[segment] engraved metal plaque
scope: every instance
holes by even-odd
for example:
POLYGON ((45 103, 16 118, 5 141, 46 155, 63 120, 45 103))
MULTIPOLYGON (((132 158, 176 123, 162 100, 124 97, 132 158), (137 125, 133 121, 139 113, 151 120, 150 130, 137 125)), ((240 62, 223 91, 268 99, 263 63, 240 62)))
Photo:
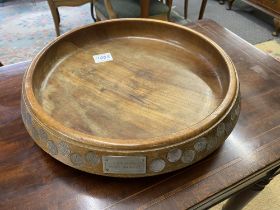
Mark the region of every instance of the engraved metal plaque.
POLYGON ((129 174, 145 174, 146 172, 146 157, 144 156, 104 156, 102 157, 103 167, 103 172, 106 173, 110 173, 129 174))

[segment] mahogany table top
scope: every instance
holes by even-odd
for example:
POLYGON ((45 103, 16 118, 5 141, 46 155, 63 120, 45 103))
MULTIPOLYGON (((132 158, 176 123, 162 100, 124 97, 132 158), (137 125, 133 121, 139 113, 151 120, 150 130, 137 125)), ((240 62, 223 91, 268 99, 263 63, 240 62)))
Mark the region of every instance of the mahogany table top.
POLYGON ((270 170, 280 165, 280 63, 268 55, 260 51, 228 30, 209 20, 202 20, 188 26, 206 35, 218 43, 231 57, 238 71, 241 87, 241 112, 237 126, 221 148, 203 160, 187 168, 164 175, 146 178, 129 179, 111 178, 88 174, 71 168, 55 160, 40 149, 32 140, 28 134, 22 122, 20 112, 20 104, 21 84, 23 73, 31 62, 24 62, 0 68, 0 190, 0 209, 20 209, 24 208, 35 209, 102 209, 106 208, 113 209, 170 209, 203 208, 211 206, 261 178, 270 170))

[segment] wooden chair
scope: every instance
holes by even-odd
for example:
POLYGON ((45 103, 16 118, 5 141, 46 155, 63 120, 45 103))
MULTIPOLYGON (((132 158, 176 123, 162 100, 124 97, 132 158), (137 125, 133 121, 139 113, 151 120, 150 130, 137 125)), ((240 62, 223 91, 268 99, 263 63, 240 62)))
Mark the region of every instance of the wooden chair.
MULTIPOLYGON (((207 4, 207 0, 202 0, 200 10, 198 19, 202 19, 204 14, 205 9, 207 4)), ((188 0, 185 0, 184 7, 184 15, 185 19, 187 19, 188 13, 188 0)))
POLYGON ((166 0, 166 3, 163 2, 163 0, 159 1, 160 0, 95 0, 94 6, 96 14, 97 20, 102 20, 118 18, 139 18, 137 17, 146 18, 152 18, 164 20, 168 20, 171 9, 172 4, 172 0, 166 0))
POLYGON ((91 15, 94 20, 95 20, 93 12, 93 1, 95 0, 48 0, 48 2, 53 18, 54 23, 57 36, 61 35, 60 34, 59 26, 60 22, 60 17, 58 9, 58 7, 63 6, 72 6, 70 7, 76 6, 80 6, 87 3, 91 3, 91 8, 90 6, 91 11, 91 15))

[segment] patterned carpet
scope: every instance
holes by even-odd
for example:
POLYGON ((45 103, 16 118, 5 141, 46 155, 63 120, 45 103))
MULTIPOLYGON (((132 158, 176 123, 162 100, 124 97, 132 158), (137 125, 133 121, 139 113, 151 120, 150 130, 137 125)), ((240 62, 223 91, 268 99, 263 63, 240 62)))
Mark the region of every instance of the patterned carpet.
MULTIPOLYGON (((46 1, 29 1, 25 0, 19 1, 17 0, 16 3, 7 2, 4 6, 0 7, 0 51, 0 61, 5 65, 32 59, 45 45, 56 37, 52 16, 46 1)), ((59 9, 61 20, 60 28, 61 34, 77 27, 92 23, 93 23, 90 12, 90 4, 86 4, 80 7, 60 7, 59 9)), ((186 22, 176 11, 172 11, 171 17, 173 22, 186 22)))
MULTIPOLYGON (((56 37, 53 21, 48 5, 46 1, 36 3, 29 1, 23 1, 22 3, 0 7, 0 21, 1 19, 0 28, 0 61, 5 65, 27 60, 31 60, 45 45, 56 37)), ((80 7, 64 7, 58 11, 60 11, 61 19, 61 25, 60 29, 62 33, 79 26, 85 25, 93 22, 90 13, 90 4, 86 4, 80 7)))
MULTIPOLYGON (((0 61, 5 65, 32 59, 45 45, 56 37, 52 17, 46 0, 12 0, 0 5, 0 53, 0 61)), ((91 23, 93 23, 90 13, 90 5, 87 4, 80 7, 62 7, 59 9, 61 17, 61 23, 60 27, 61 33, 68 31, 76 27, 91 23)), ((280 42, 278 38, 277 40, 267 42, 263 44, 258 44, 257 47, 271 54, 275 57, 279 57, 280 42)), ((172 15, 175 22, 182 21, 180 15, 175 11, 181 12, 182 8, 174 0, 174 4, 177 5, 176 11, 174 9, 172 15)), ((211 9, 214 10, 214 3, 219 4, 216 2, 210 1, 206 11, 206 16, 211 9)), ((215 11, 224 12, 221 8, 217 11, 217 7, 215 11)), ((190 10, 190 17, 191 15, 194 10, 190 10)))

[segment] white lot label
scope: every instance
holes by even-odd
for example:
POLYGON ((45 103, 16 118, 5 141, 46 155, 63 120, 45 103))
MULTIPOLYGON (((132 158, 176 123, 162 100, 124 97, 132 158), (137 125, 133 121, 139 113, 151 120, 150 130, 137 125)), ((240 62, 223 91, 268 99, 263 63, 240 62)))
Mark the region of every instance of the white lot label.
POLYGON ((109 53, 105 53, 103 54, 93 55, 93 60, 94 58, 95 63, 100 63, 104 62, 111 61, 113 60, 112 55, 109 53))

